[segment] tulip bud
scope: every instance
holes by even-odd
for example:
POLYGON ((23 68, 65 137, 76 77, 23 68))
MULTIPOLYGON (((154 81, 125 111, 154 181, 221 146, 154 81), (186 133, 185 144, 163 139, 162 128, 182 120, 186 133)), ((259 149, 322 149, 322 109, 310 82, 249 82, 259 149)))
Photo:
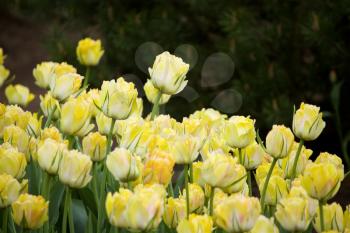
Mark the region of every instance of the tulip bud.
POLYGON ((25 170, 27 163, 25 155, 17 150, 17 148, 13 147, 8 143, 3 143, 0 147, 0 174, 8 174, 18 179, 22 178, 25 174, 25 170))
POLYGON ((49 202, 45 200, 42 196, 36 196, 28 194, 21 194, 17 200, 12 204, 12 214, 14 222, 18 225, 28 229, 37 229, 41 227, 48 219, 48 206, 49 202))
POLYGON ((242 149, 241 153, 242 155, 242 165, 248 170, 252 170, 257 168, 262 162, 265 152, 261 146, 255 142, 253 142, 253 143, 242 149))
MULTIPOLYGON (((265 200, 264 202, 269 205, 276 205, 279 201, 282 198, 288 195, 288 185, 286 181, 286 180, 279 176, 274 175, 273 177, 272 175, 267 185, 265 200)), ((265 178, 261 184, 260 182, 259 189, 261 193, 265 182, 265 178)))
POLYGON ((94 124, 90 124, 91 114, 90 109, 90 105, 87 101, 82 98, 78 97, 79 98, 71 98, 62 106, 60 123, 60 127, 63 133, 70 135, 73 135, 82 137, 86 135, 90 131, 94 128, 94 124))
POLYGON ((122 148, 115 148, 107 157, 106 164, 109 171, 111 172, 115 179, 124 182, 134 181, 135 180, 139 177, 140 173, 139 169, 137 164, 140 163, 139 157, 134 156, 129 150, 122 148))
POLYGON ((256 134, 254 126, 255 121, 249 118, 250 117, 236 116, 232 116, 228 121, 227 119, 225 126, 223 130, 223 136, 229 146, 237 148, 243 148, 252 143, 255 139, 256 134))
POLYGON ((50 84, 50 90, 53 97, 56 98, 61 101, 66 99, 73 94, 77 92, 80 88, 84 77, 76 73, 66 73, 62 75, 57 75, 53 78, 51 79, 50 84))
POLYGON ((57 142, 67 143, 67 141, 63 139, 62 135, 59 130, 55 127, 51 127, 47 128, 44 128, 41 132, 40 138, 42 142, 49 138, 55 140, 57 142))
POLYGON ((214 219, 216 224, 227 232, 229 233, 240 232, 248 232, 254 227, 255 223, 260 215, 261 210, 259 200, 254 197, 246 197, 242 195, 234 195, 231 196, 215 207, 214 212, 214 219))
POLYGON ((8 142, 9 143, 18 149, 18 150, 26 155, 28 162, 29 160, 29 152, 28 154, 30 137, 22 128, 14 125, 10 125, 4 129, 4 137, 3 135, 4 142, 8 142))
POLYGON ((289 198, 284 198, 280 200, 280 201, 277 205, 275 216, 277 220, 282 226, 286 230, 292 232, 301 232, 306 231, 313 218, 313 213, 309 209, 308 200, 298 197, 287 197, 289 198))
POLYGON ((88 155, 89 155, 92 160, 95 161, 101 161, 105 158, 106 154, 106 148, 107 140, 106 136, 104 136, 97 132, 93 132, 95 133, 90 133, 85 137, 83 138, 82 142, 83 152, 88 155))
POLYGON ((58 173, 59 165, 60 162, 64 152, 68 149, 66 144, 62 143, 60 143, 50 138, 48 138, 40 145, 37 152, 37 156, 38 162, 40 167, 48 173, 52 175, 56 175, 58 173))
POLYGON ((318 157, 316 158, 315 162, 316 164, 323 163, 328 163, 333 164, 336 168, 339 174, 340 180, 343 180, 344 178, 344 166, 342 163, 342 159, 336 155, 335 154, 331 154, 327 152, 322 152, 324 153, 320 153, 318 157))
POLYGON ((54 76, 56 77, 61 76, 65 74, 73 73, 77 73, 77 71, 73 66, 66 63, 67 62, 63 62, 58 64, 54 67, 54 76))
POLYGON ((44 115, 47 117, 50 115, 51 115, 52 119, 58 119, 60 110, 60 106, 59 101, 52 96, 50 92, 47 92, 44 97, 40 95, 40 107, 44 115))
POLYGON ((3 64, 6 57, 3 52, 3 50, 4 49, 0 48, 0 65, 2 65, 3 64))
POLYGON ((202 215, 190 214, 189 219, 182 219, 179 223, 177 227, 177 232, 180 233, 199 233, 197 232, 204 233, 211 233, 213 229, 213 221, 211 217, 207 215, 202 215))
POLYGON ((164 223, 170 228, 176 228, 181 220, 185 219, 186 215, 186 202, 184 199, 174 198, 170 197, 169 199, 168 197, 167 203, 164 210, 163 219, 164 223))
MULTIPOLYGON (((110 131, 111 124, 112 118, 110 118, 104 115, 104 113, 100 112, 100 113, 96 115, 96 122, 98 129, 99 132, 104 135, 108 135, 110 131)), ((112 132, 113 135, 116 134, 117 128, 117 124, 115 124, 113 129, 112 132)))
POLYGON ((315 218, 313 222, 313 225, 317 233, 320 233, 326 231, 335 230, 339 232, 343 232, 344 228, 344 219, 342 207, 339 204, 335 203, 331 203, 333 204, 328 204, 323 206, 323 213, 324 227, 324 231, 321 231, 320 213, 318 208, 315 218))
MULTIPOLYGON (((189 200, 190 212, 201 213, 202 209, 204 205, 205 199, 204 191, 202 189, 199 185, 190 183, 189 186, 189 200)), ((182 195, 180 195, 180 199, 186 200, 186 190, 184 189, 182 193, 182 195)))
POLYGON ((350 206, 349 204, 346 208, 345 212, 344 210, 344 216, 343 214, 344 220, 344 227, 346 230, 350 230, 350 206))
POLYGON ((133 105, 136 100, 138 94, 136 88, 135 90, 134 84, 130 82, 127 82, 121 77, 117 79, 117 83, 115 80, 108 81, 104 81, 101 87, 100 97, 101 109, 105 115, 114 119, 122 120, 127 118, 131 115, 133 105))
POLYGON ((176 135, 173 139, 170 144, 172 145, 170 148, 171 154, 174 156, 176 164, 189 164, 196 160, 199 154, 199 151, 201 146, 201 142, 199 138, 197 137, 192 136, 188 134, 183 134, 185 135, 176 135))
POLYGON ((128 223, 126 213, 126 209, 130 198, 133 194, 130 190, 122 188, 121 189, 120 187, 119 192, 113 193, 115 194, 108 193, 105 204, 106 208, 107 216, 111 224, 117 227, 126 228, 128 227, 128 223))
MULTIPOLYGON (((147 81, 144 86, 144 90, 147 98, 150 103, 155 104, 157 97, 158 96, 160 91, 156 88, 154 86, 151 80, 147 80, 147 81)), ((171 96, 172 95, 162 94, 159 101, 159 105, 160 105, 164 104, 168 102, 171 96)))
POLYGON ((327 163, 323 163, 315 164, 317 163, 308 164, 304 171, 304 174, 301 180, 302 185, 307 192, 309 196, 318 200, 326 201, 333 197, 339 189, 341 180, 340 174, 337 169, 333 164, 327 163))
POLYGON ((59 64, 55 62, 43 62, 39 64, 33 70, 33 75, 35 79, 35 84, 40 87, 45 89, 49 87, 50 82, 53 77, 55 73, 55 66, 57 66, 59 64))
POLYGON ((1 189, 0 196, 0 208, 2 208, 6 207, 16 201, 19 196, 23 190, 27 185, 28 181, 23 179, 22 183, 20 183, 14 178, 10 175, 6 174, 1 174, 0 177, 0 191, 1 189))
POLYGON ((287 156, 291 149, 294 142, 294 136, 290 129, 282 125, 274 125, 272 129, 268 134, 266 138, 266 150, 268 154, 277 159, 282 158, 287 156))
POLYGON ((156 183, 165 185, 166 187, 170 182, 173 174, 173 170, 175 163, 174 159, 172 158, 171 154, 168 153, 164 151, 158 150, 160 149, 156 149, 154 150, 153 150, 149 157, 146 161, 144 165, 143 174, 143 180, 144 184, 152 184, 156 183))
POLYGON ((222 189, 226 192, 231 193, 241 191, 246 180, 246 172, 243 166, 237 163, 232 157, 225 155, 217 155, 210 158, 203 162, 202 168, 201 172, 202 178, 206 183, 213 187, 217 187, 222 189))
POLYGON ((102 49, 101 42, 100 40, 94 40, 90 38, 86 38, 81 40, 80 40, 76 49, 76 54, 79 61, 82 65, 89 66, 96 66, 99 62, 101 58, 104 53, 104 50, 102 49))
POLYGON ((143 186, 138 186, 135 188, 134 195, 131 196, 128 202, 126 213, 128 224, 131 231, 137 231, 148 232, 153 230, 157 228, 161 222, 164 211, 164 201, 166 193, 164 187, 160 185, 152 185, 147 187, 143 186))
POLYGON ((148 69, 154 87, 161 91, 162 94, 174 95, 180 92, 184 89, 187 84, 186 75, 189 69, 189 65, 187 64, 180 58, 170 54, 169 52, 164 52, 157 56, 153 65, 153 67, 148 69))
POLYGON ((193 183, 195 183, 201 186, 202 187, 206 186, 205 185, 205 181, 202 178, 202 174, 201 176, 203 162, 202 161, 198 161, 193 163, 192 162, 193 176, 193 183))
MULTIPOLYGON (((264 183, 264 181, 267 175, 271 165, 271 163, 262 163, 256 170, 256 176, 255 174, 256 181, 258 185, 259 186, 264 183)), ((276 175, 277 176, 283 177, 283 170, 277 166, 273 167, 272 176, 276 175)))
POLYGON ((279 233, 279 231, 277 227, 273 222, 273 220, 271 220, 262 215, 260 215, 257 220, 253 228, 251 229, 250 233, 279 233))
POLYGON ((10 74, 10 71, 7 69, 1 64, 0 65, 0 86, 1 88, 4 83, 8 78, 10 74))
POLYGON ((199 111, 196 111, 188 117, 191 119, 198 119, 203 121, 208 128, 209 133, 210 132, 214 131, 218 128, 224 124, 224 120, 228 117, 226 115, 222 114, 218 111, 210 108, 208 109, 204 109, 204 108, 199 111))
POLYGON ((30 90, 26 87, 20 84, 15 84, 17 85, 10 85, 6 87, 5 92, 6 98, 7 98, 9 103, 12 104, 17 104, 22 106, 26 106, 35 98, 34 94, 30 93, 30 90))
POLYGON ((196 119, 183 118, 183 119, 182 123, 178 123, 174 124, 174 128, 177 133, 178 134, 182 135, 183 134, 188 134, 190 135, 198 138, 200 142, 200 145, 203 145, 204 141, 207 139, 208 135, 207 129, 203 123, 205 123, 203 121, 196 119))
POLYGON ((86 186, 90 181, 92 177, 90 174, 92 163, 90 159, 87 155, 81 153, 76 150, 72 150, 70 151, 65 151, 60 162, 59 167, 58 173, 59 179, 62 183, 67 185, 73 188, 82 188, 86 186))
POLYGON ((325 123, 322 118, 322 113, 319 112, 320 108, 316 106, 308 104, 302 103, 301 103, 300 107, 295 113, 293 119, 293 131, 298 138, 308 141, 315 140, 321 133, 325 127, 325 123))

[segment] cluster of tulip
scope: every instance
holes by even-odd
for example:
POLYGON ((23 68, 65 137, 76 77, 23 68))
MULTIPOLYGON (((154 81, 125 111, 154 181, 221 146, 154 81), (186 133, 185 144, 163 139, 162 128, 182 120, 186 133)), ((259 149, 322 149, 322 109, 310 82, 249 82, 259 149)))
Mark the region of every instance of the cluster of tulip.
MULTIPOLYGON (((17 105, 26 106, 34 97, 27 88, 20 85, 8 85, 5 92, 9 105, 0 104, 0 203, 2 222, 2 232, 21 232, 28 229, 43 232, 76 232, 76 213, 77 203, 83 204, 85 232, 166 232, 193 233, 226 232, 230 233, 299 232, 311 232, 313 228, 318 232, 350 232, 350 207, 345 210, 337 203, 326 204, 337 192, 345 175, 341 157, 323 152, 313 162, 309 159, 313 151, 304 147, 304 142, 315 140, 324 129, 325 123, 318 107, 304 103, 294 112, 292 130, 282 125, 274 125, 263 143, 255 129, 255 121, 249 117, 239 116, 228 117, 212 109, 203 109, 192 114, 179 122, 167 115, 159 115, 159 106, 168 102, 171 96, 183 90, 187 83, 185 78, 190 66, 179 58, 167 52, 158 55, 149 73, 150 78, 144 86, 147 99, 153 104, 152 112, 142 119, 143 103, 133 83, 127 82, 121 77, 116 80, 104 81, 100 89, 88 89, 89 70, 97 65, 104 52, 100 42, 88 38, 80 41, 76 49, 79 62, 87 68, 85 77, 79 75, 74 67, 66 63, 42 62, 32 72, 38 86, 48 90, 40 99, 41 113, 30 113, 17 105), (252 196, 252 183, 254 177, 260 192, 260 199, 252 196), (184 170, 175 173, 175 165, 184 170)), ((4 61, 0 53, 0 62, 4 61)))

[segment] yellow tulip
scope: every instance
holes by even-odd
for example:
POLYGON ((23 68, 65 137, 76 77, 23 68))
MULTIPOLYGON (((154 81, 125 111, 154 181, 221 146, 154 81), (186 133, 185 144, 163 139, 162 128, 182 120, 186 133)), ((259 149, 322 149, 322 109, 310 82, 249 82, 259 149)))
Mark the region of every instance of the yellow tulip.
POLYGON ((301 180, 302 185, 307 192, 310 197, 320 200, 325 201, 333 197, 338 191, 340 186, 341 178, 340 174, 337 169, 333 164, 329 163, 321 163, 317 164, 315 163, 311 163, 305 168, 303 176, 301 180))
POLYGON ((5 92, 6 98, 7 98, 9 103, 12 104, 17 104, 22 106, 26 106, 35 98, 34 94, 30 93, 30 90, 26 87, 20 84, 15 84, 17 85, 10 85, 6 87, 5 92))
POLYGON ((253 228, 251 229, 250 233, 279 233, 279 231, 277 227, 273 222, 273 220, 271 220, 262 215, 260 215, 257 220, 253 228))
MULTIPOLYGON (((96 118, 96 122, 97 126, 99 132, 104 135, 108 135, 110 131, 111 124, 112 118, 107 117, 104 113, 101 112, 97 114, 95 120, 96 118)), ((117 130, 117 124, 115 124, 113 129, 112 132, 113 135, 116 134, 117 130)))
POLYGON ((52 175, 56 175, 58 173, 59 165, 60 162, 62 158, 64 152, 68 149, 66 144, 58 142, 50 138, 47 138, 39 147, 37 153, 37 158, 39 166, 45 171, 52 175))
MULTIPOLYGON (((286 181, 286 180, 281 177, 276 175, 272 175, 267 185, 265 200, 264 202, 269 205, 275 205, 279 202, 281 198, 286 197, 288 194, 288 185, 286 181)), ((265 178, 261 184, 260 182, 259 189, 261 193, 263 188, 263 187, 265 180, 265 178)))
POLYGON ((92 160, 95 161, 101 161, 105 158, 106 154, 106 148, 107 140, 106 136, 104 136, 97 132, 93 132, 84 137, 82 141, 83 152, 88 155, 89 155, 92 160))
POLYGON ((179 93, 184 89, 187 84, 186 75, 189 69, 189 64, 187 64, 180 58, 170 54, 169 52, 164 52, 157 56, 153 65, 153 67, 148 69, 154 87, 158 89, 163 94, 173 95, 179 93))
POLYGON ((266 150, 268 154, 277 159, 279 159, 287 156, 291 149, 294 142, 294 136, 291 130, 288 128, 282 125, 274 125, 272 129, 268 134, 266 138, 266 150))
POLYGON ((177 135, 171 140, 170 145, 171 145, 170 150, 171 153, 174 157, 176 164, 189 164, 196 160, 199 154, 199 151, 201 147, 201 143, 200 138, 188 134, 184 134, 182 135, 177 135))
POLYGON ((182 219, 179 223, 177 227, 177 232, 180 233, 211 233, 213 229, 213 221, 211 217, 207 215, 201 215, 191 214, 188 219, 182 219))
MULTIPOLYGON (((342 207, 339 204, 335 203, 331 203, 333 204, 328 204, 323 206, 324 231, 336 230, 336 231, 343 232, 344 228, 344 219, 342 207)), ((318 208, 315 218, 313 222, 314 229, 315 229, 317 233, 319 233, 323 232, 322 230, 321 232, 320 213, 318 208)))
POLYGON ((228 145, 235 148, 243 148, 250 144, 254 142, 256 134, 254 126, 255 120, 248 118, 250 117, 238 116, 233 116, 228 120, 227 120, 223 129, 223 136, 228 145))
POLYGON ((214 132, 222 126, 225 122, 225 120, 227 117, 226 115, 222 114, 216 110, 210 108, 208 109, 204 109, 203 107, 203 109, 196 111, 188 117, 191 119, 197 119, 202 120, 208 129, 208 132, 214 132))
POLYGON ((27 180, 23 180, 21 184, 14 178, 10 175, 6 174, 1 174, 0 177, 0 191, 1 189, 0 196, 0 208, 2 208, 6 207, 10 205, 15 201, 16 201, 19 196, 23 191, 26 187, 28 182, 27 180))
MULTIPOLYGON (((259 144, 258 144, 254 141, 253 143, 242 149, 241 153, 242 159, 241 164, 248 170, 256 169, 262 162, 265 152, 259 144)), ((239 154, 238 152, 238 156, 239 158, 239 154)))
POLYGON ((76 67, 75 69, 72 65, 65 63, 67 62, 63 62, 58 64, 54 67, 54 76, 56 77, 61 76, 65 74, 72 73, 77 73, 76 67))
POLYGON ((41 131, 40 140, 43 141, 44 141, 49 138, 55 140, 57 142, 68 144, 68 141, 63 139, 63 137, 59 130, 55 127, 47 127, 49 128, 45 128, 41 131))
POLYGON ((107 167, 109 171, 114 177, 115 179, 120 181, 123 182, 127 182, 136 180, 139 176, 141 171, 139 169, 138 163, 140 163, 140 158, 132 154, 129 150, 122 148, 116 148, 107 156, 106 163, 107 167))
POLYGON ((41 227, 48 219, 48 206, 49 202, 45 200, 42 196, 36 196, 28 194, 21 194, 17 200, 12 204, 12 214, 14 222, 18 225, 28 229, 37 229, 41 227))
POLYGON ((261 210, 259 200, 254 197, 246 197, 242 195, 233 195, 228 198, 215 207, 214 212, 214 220, 217 225, 224 230, 229 233, 240 232, 246 232, 251 230, 254 226, 257 220, 260 215, 261 210))
POLYGON ((99 89, 90 89, 86 94, 85 90, 82 94, 79 95, 84 95, 84 96, 89 103, 91 104, 91 115, 94 117, 101 113, 100 109, 97 107, 101 105, 99 104, 100 98, 100 93, 99 89))
MULTIPOLYGON (((228 194, 227 194, 220 189, 219 188, 215 188, 214 192, 215 192, 214 196, 213 203, 214 208, 223 202, 229 197, 228 194)), ((209 201, 210 203, 210 200, 209 201)))
POLYGON ((158 149, 154 149, 147 159, 144 164, 143 175, 143 180, 144 184, 152 184, 157 183, 166 186, 171 182, 171 180, 173 173, 173 169, 175 164, 174 160, 170 154, 164 151, 158 149))
POLYGON ((61 101, 65 100, 66 99, 73 94, 75 94, 80 88, 84 77, 76 73, 66 73, 62 75, 55 75, 51 80, 49 85, 52 96, 57 99, 61 101))
POLYGON ((276 208, 275 216, 277 220, 285 230, 292 232, 301 232, 306 231, 313 218, 314 213, 307 207, 309 207, 308 200, 298 197, 288 197, 280 200, 280 201, 277 205, 277 210, 276 208))
POLYGON ((0 86, 1 88, 4 83, 8 78, 10 74, 10 71, 4 67, 4 66, 0 64, 0 86))
POLYGON ((69 135, 73 135, 83 137, 93 129, 95 125, 90 124, 91 114, 90 109, 91 105, 84 99, 80 97, 75 98, 71 98, 62 106, 60 122, 60 127, 62 132, 69 135))
POLYGON ((40 87, 43 88, 47 89, 49 86, 51 80, 55 74, 55 67, 59 64, 55 62, 43 62, 39 64, 33 70, 33 75, 35 79, 35 84, 40 87))
POLYGON ((175 124, 177 124, 177 121, 169 115, 159 115, 154 118, 154 120, 150 123, 152 123, 152 127, 156 133, 161 133, 164 129, 173 128, 175 127, 175 124))
POLYGON ((90 38, 86 38, 81 40, 80 40, 76 49, 76 54, 79 61, 82 65, 89 66, 96 66, 99 62, 101 58, 104 53, 104 50, 102 49, 101 42, 100 40, 94 40, 90 38))
POLYGON ((30 137, 23 129, 19 127, 14 125, 10 125, 4 129, 4 134, 3 136, 4 142, 7 142, 17 148, 18 150, 26 155, 28 162, 29 160, 29 145, 30 137))
POLYGON ((226 144, 225 140, 217 134, 216 133, 212 133, 204 143, 202 148, 201 151, 201 157, 205 160, 212 156, 223 154, 229 154, 230 149, 226 144))
POLYGON ((300 107, 295 113, 293 117, 293 131, 298 138, 308 141, 315 140, 321 133, 325 127, 325 123, 322 118, 322 113, 320 113, 320 108, 316 106, 308 104, 302 103, 301 103, 300 107))
POLYGON ((22 178, 25 174, 25 170, 27 163, 25 155, 17 150, 17 148, 13 147, 8 143, 3 143, 0 147, 0 174, 8 174, 18 179, 22 178))
POLYGON ((134 84, 130 82, 127 82, 121 77, 117 79, 117 83, 115 80, 108 81, 104 81, 101 87, 100 98, 101 109, 105 115, 114 119, 122 120, 128 118, 132 112, 133 105, 136 100, 138 94, 136 88, 135 90, 134 84))
POLYGON ((3 64, 6 57, 3 52, 3 50, 4 49, 0 48, 0 65, 2 65, 3 64))
POLYGON ((21 127, 22 129, 26 129, 28 124, 29 118, 31 117, 31 113, 23 111, 21 108, 15 105, 11 105, 5 106, 6 105, 1 105, 0 124, 0 137, 3 137, 3 133, 5 128, 8 126, 15 125, 21 127))
POLYGON ((225 192, 232 193, 242 190, 246 180, 246 172, 243 166, 237 163, 235 159, 230 156, 226 155, 217 155, 210 158, 203 162, 202 168, 201 172, 202 178, 206 183, 213 187, 217 187, 223 189, 225 192))
POLYGON ((120 188, 118 192, 114 193, 115 194, 108 193, 105 204, 106 208, 107 216, 111 224, 117 227, 126 228, 128 227, 128 220, 126 215, 126 211, 129 199, 133 194, 130 190, 122 188, 120 188))
POLYGON ((195 183, 199 185, 204 188, 205 186, 205 182, 202 177, 201 172, 202 174, 202 169, 203 163, 202 161, 198 161, 193 163, 192 162, 193 176, 193 183, 195 183))
POLYGON ((327 152, 321 152, 317 158, 316 158, 315 162, 316 164, 321 163, 328 163, 333 164, 336 168, 339 174, 340 180, 343 180, 344 178, 344 166, 342 163, 342 159, 336 155, 335 154, 331 154, 327 152))
POLYGON ((131 117, 136 117, 140 118, 142 117, 143 109, 143 99, 141 98, 135 98, 137 99, 133 102, 130 115, 128 116, 131 117))
POLYGON ((156 229, 161 222, 164 211, 164 201, 166 193, 163 186, 154 184, 150 186, 136 186, 134 193, 129 199, 126 211, 127 220, 129 227, 131 231, 150 231, 156 229))
POLYGON ((58 173, 59 179, 62 183, 67 185, 72 188, 82 188, 86 186, 90 181, 92 177, 90 173, 92 165, 92 160, 91 162, 90 157, 75 150, 65 151, 63 155, 59 165, 59 169, 58 173))
POLYGON ((59 118, 60 106, 59 101, 52 96, 51 93, 52 92, 48 92, 43 96, 40 95, 40 107, 44 115, 47 117, 50 115, 51 115, 52 119, 57 119, 59 118))
POLYGON ((350 206, 349 204, 346 208, 346 210, 344 212, 344 228, 348 230, 350 230, 350 206))
MULTIPOLYGON (((199 185, 192 183, 190 183, 189 186, 189 204, 190 212, 201 213, 204 205, 205 199, 204 191, 202 189, 199 185)), ((186 200, 186 191, 185 188, 179 198, 185 200, 186 200)))
MULTIPOLYGON (((147 98, 150 103, 155 104, 157 97, 158 96, 160 91, 156 88, 154 86, 151 80, 147 80, 147 81, 144 86, 144 90, 147 98)), ((164 104, 168 102, 171 96, 172 95, 163 94, 162 93, 159 101, 159 105, 160 105, 164 104)))
MULTIPOLYGON (((293 180, 292 186, 289 192, 288 197, 294 197, 301 198, 307 200, 308 205, 307 209, 308 208, 310 215, 314 215, 317 209, 318 208, 319 208, 317 200, 310 197, 307 193, 305 189, 299 184, 296 185, 295 180, 293 180)), ((297 182, 300 183, 300 182, 301 181, 297 182)))
MULTIPOLYGON (((259 186, 264 183, 265 178, 267 175, 271 165, 271 163, 267 163, 265 162, 258 166, 258 167, 256 170, 256 176, 255 174, 256 181, 258 185, 259 186)), ((277 176, 283 177, 283 170, 277 166, 273 167, 272 176, 276 175, 277 176)))
POLYGON ((169 197, 167 200, 164 211, 163 218, 164 223, 170 228, 176 228, 181 220, 185 219, 186 215, 186 201, 183 199, 169 197))
POLYGON ((204 142, 206 140, 208 136, 208 132, 207 129, 204 124, 204 121, 197 119, 192 119, 185 117, 181 123, 174 124, 174 127, 178 134, 188 134, 199 138, 202 146, 204 142))

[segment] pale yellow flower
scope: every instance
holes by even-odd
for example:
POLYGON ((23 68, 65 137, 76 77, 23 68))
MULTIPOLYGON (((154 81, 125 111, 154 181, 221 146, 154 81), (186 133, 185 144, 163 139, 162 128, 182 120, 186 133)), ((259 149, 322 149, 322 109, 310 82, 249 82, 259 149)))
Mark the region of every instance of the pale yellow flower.
POLYGON ((177 232, 180 233, 211 233, 213 229, 213 221, 211 217, 207 215, 202 215, 190 214, 188 221, 186 218, 181 220, 178 225, 177 228, 177 232))
POLYGON ((27 163, 25 155, 17 150, 17 148, 13 147, 8 143, 3 143, 0 147, 0 174, 8 174, 18 179, 22 178, 25 174, 25 170, 27 163))
POLYGON ((54 98, 56 98, 61 101, 65 100, 70 96, 75 93, 78 92, 81 86, 84 77, 76 73, 64 73, 66 74, 58 75, 58 74, 54 76, 51 80, 49 85, 51 93, 54 98))
POLYGON ((279 233, 279 231, 277 227, 274 223, 273 220, 269 219, 262 215, 260 215, 257 220, 253 228, 251 229, 250 233, 279 233))
POLYGON ((43 62, 39 64, 33 69, 33 75, 35 79, 35 84, 40 87, 45 89, 48 88, 52 78, 54 77, 55 73, 55 67, 59 64, 55 62, 43 62))
POLYGON ((28 180, 24 180, 20 183, 14 178, 10 175, 6 174, 1 174, 0 177, 0 208, 2 208, 6 207, 10 205, 15 201, 16 201, 19 196, 26 188, 28 184, 28 180))
MULTIPOLYGON (((324 231, 327 231, 334 230, 339 232, 343 232, 344 228, 344 219, 342 207, 338 204, 337 203, 333 203, 331 204, 327 204, 323 206, 323 211, 324 227, 324 231)), ((317 233, 319 233, 323 232, 322 230, 321 232, 320 217, 320 213, 318 208, 317 211, 315 218, 313 222, 314 229, 315 229, 317 233)))
POLYGON ((90 38, 86 38, 81 40, 80 40, 76 49, 76 54, 79 61, 82 65, 89 66, 96 66, 99 62, 101 58, 104 53, 104 50, 102 49, 101 42, 100 40, 94 40, 90 38))
POLYGON ((6 98, 7 98, 9 103, 12 104, 17 104, 22 106, 26 106, 35 98, 34 94, 30 93, 30 90, 26 87, 20 84, 15 84, 17 85, 10 85, 6 87, 5 92, 6 98))
POLYGON ((254 142, 256 134, 254 126, 255 122, 255 120, 248 118, 250 117, 238 116, 233 116, 228 120, 227 120, 223 129, 223 137, 228 145, 235 148, 243 148, 250 144, 254 142))
POLYGON ((7 142, 18 149, 18 150, 26 155, 27 161, 29 161, 29 147, 30 137, 27 133, 26 131, 19 127, 14 125, 10 125, 4 129, 4 134, 3 136, 4 142, 7 142))
MULTIPOLYGON (((205 199, 205 197, 203 189, 198 185, 194 183, 190 183, 189 186, 189 204, 190 212, 193 213, 193 212, 197 213, 201 213, 204 205, 205 199)), ((183 189, 183 191, 179 198, 185 200, 186 200, 186 189, 183 189)))
POLYGON ((0 87, 2 87, 2 86, 8 78, 10 74, 10 71, 9 70, 5 68, 6 67, 0 64, 0 87))
POLYGON ((272 129, 268 134, 266 138, 266 150, 268 154, 277 159, 279 159, 287 156, 291 149, 294 142, 294 136, 291 130, 288 128, 282 125, 273 125, 272 129))
POLYGON ((170 228, 176 228, 181 220, 185 219, 186 215, 186 201, 183 199, 175 198, 171 197, 167 199, 167 202, 164 210, 163 219, 164 223, 170 228))
POLYGON ((68 149, 66 144, 58 142, 50 138, 47 138, 39 147, 37 153, 37 158, 39 166, 45 171, 52 175, 56 175, 58 173, 59 165, 60 162, 62 158, 64 152, 68 149))
POLYGON ((97 132, 93 132, 84 137, 82 141, 83 152, 88 155, 89 155, 92 160, 95 161, 100 161, 104 159, 106 155, 106 151, 107 137, 102 135, 101 134, 97 132))
MULTIPOLYGON (((147 81, 144 86, 144 90, 147 98, 150 103, 155 104, 157 97, 158 96, 160 91, 156 88, 154 86, 151 80, 147 80, 147 81)), ((172 95, 162 94, 159 100, 159 105, 166 104, 169 100, 171 96, 172 95)))

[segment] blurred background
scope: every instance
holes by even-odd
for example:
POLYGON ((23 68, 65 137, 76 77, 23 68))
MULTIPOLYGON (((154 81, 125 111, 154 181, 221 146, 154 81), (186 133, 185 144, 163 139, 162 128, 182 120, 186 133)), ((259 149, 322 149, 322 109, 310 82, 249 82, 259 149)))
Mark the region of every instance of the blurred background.
MULTIPOLYGON (((188 75, 189 85, 180 95, 173 97, 163 110, 178 119, 204 107, 212 107, 229 115, 235 114, 248 115, 256 119, 256 125, 263 138, 273 123, 291 125, 294 104, 297 109, 302 101, 320 106, 325 116, 327 125, 325 130, 317 141, 308 143, 316 155, 321 151, 328 151, 343 156, 347 154, 347 145, 350 138, 350 95, 349 91, 350 59, 350 7, 349 0, 311 0, 307 1, 295 0, 286 1, 268 0, 255 1, 223 0, 193 0, 151 1, 74 0, 70 1, 52 0, 1 0, 0 11, 0 45, 7 55, 5 65, 15 77, 14 83, 22 83, 30 87, 33 92, 38 95, 43 92, 34 86, 32 71, 36 64, 46 60, 65 61, 77 67, 80 73, 84 75, 84 68, 79 65, 76 59, 75 50, 78 41, 87 36, 96 39, 101 38, 105 50, 105 54, 99 66, 93 69, 92 87, 99 87, 102 81, 123 75, 126 79, 135 82, 142 96, 142 86, 148 78, 147 68, 152 65, 156 55, 165 50, 180 56, 192 66, 188 75)), ((28 107, 36 110, 38 106, 39 97, 28 107)), ((151 108, 145 100, 145 113, 151 108)), ((6 102, 1 89, 1 102, 6 102)))

